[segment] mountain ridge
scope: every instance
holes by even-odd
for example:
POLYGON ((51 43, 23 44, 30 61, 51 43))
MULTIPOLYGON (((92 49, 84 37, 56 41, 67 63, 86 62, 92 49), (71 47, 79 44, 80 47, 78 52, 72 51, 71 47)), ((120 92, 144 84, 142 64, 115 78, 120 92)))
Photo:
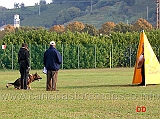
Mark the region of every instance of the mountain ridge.
POLYGON ((65 0, 60 3, 42 4, 44 5, 38 6, 38 5, 20 8, 12 9, 8 9, 4 10, 0 9, 0 14, 1 12, 0 19, 0 26, 4 25, 5 24, 13 24, 13 20, 14 14, 19 14, 20 16, 21 22, 21 26, 38 27, 42 27, 49 28, 53 26, 54 25, 59 24, 63 25, 69 22, 76 21, 83 22, 81 23, 87 24, 91 24, 97 28, 99 28, 106 22, 111 22, 117 23, 122 22, 127 24, 131 24, 135 22, 140 18, 146 19, 146 20, 154 26, 155 26, 156 22, 156 5, 154 1, 146 0, 129 0, 131 1, 123 0, 102 0, 96 1, 98 0, 93 0, 92 5, 88 3, 83 3, 82 1, 78 3, 72 1, 70 2, 65 0))

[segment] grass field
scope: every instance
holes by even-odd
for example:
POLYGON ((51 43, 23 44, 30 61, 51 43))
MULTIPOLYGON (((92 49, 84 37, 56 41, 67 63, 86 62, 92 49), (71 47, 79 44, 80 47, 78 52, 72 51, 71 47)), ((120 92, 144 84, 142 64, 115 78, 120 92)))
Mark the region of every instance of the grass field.
POLYGON ((159 113, 160 97, 160 85, 150 85, 145 87, 141 86, 137 86, 131 85, 132 81, 133 74, 134 68, 120 68, 108 69, 104 69, 87 69, 65 70, 60 70, 59 75, 58 84, 57 84, 59 91, 56 92, 46 91, 46 75, 40 70, 31 70, 30 73, 34 73, 36 72, 43 78, 40 82, 36 81, 31 84, 32 90, 15 90, 13 86, 9 87, 8 89, 5 87, 8 82, 13 82, 20 76, 19 71, 0 71, 0 106, 1 104, 0 113, 0 118, 7 119, 70 119, 128 119, 160 119, 159 113), (136 112, 136 108, 140 111, 140 107, 145 107, 146 111, 143 112, 136 112))

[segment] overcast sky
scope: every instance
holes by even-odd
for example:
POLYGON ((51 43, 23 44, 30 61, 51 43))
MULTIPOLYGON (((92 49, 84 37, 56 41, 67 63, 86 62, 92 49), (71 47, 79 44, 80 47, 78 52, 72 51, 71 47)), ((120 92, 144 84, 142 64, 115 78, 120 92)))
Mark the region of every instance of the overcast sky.
MULTIPOLYGON (((10 9, 13 8, 14 8, 14 3, 20 3, 18 4, 24 3, 25 6, 33 6, 36 4, 34 3, 39 3, 40 0, 0 0, 0 6, 2 6, 10 9)), ((46 0, 47 3, 49 3, 53 0, 46 0)))

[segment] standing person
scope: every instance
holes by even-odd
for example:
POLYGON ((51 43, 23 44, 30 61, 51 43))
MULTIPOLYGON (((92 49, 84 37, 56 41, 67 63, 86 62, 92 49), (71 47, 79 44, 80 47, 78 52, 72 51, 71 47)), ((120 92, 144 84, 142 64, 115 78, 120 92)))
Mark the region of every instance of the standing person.
POLYGON ((62 62, 62 58, 60 54, 56 48, 56 45, 54 41, 52 41, 51 40, 49 49, 46 50, 44 54, 44 60, 43 58, 44 63, 43 61, 45 67, 46 67, 47 71, 47 75, 46 90, 49 91, 58 91, 56 87, 57 80, 58 76, 58 70, 60 69, 60 65, 62 62))
POLYGON ((26 91, 27 87, 27 84, 29 71, 30 67, 29 56, 29 52, 28 47, 26 43, 23 43, 21 48, 19 49, 18 56, 18 62, 20 66, 21 81, 20 79, 21 83, 20 81, 21 85, 21 89, 25 89, 26 91))
POLYGON ((137 68, 140 69, 141 68, 142 82, 138 85, 143 85, 141 86, 145 85, 145 71, 144 60, 145 62, 144 55, 144 42, 142 45, 142 52, 138 60, 138 64, 137 68))

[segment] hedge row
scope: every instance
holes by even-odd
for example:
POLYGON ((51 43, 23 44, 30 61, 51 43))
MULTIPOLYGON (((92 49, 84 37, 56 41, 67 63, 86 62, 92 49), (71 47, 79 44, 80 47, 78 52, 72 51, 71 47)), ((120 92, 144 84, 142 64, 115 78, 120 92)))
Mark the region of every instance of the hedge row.
MULTIPOLYGON (((32 69, 43 69, 43 54, 48 47, 49 47, 48 43, 52 40, 56 41, 57 45, 57 48, 63 57, 63 63, 60 68, 67 69, 88 68, 92 68, 115 67, 130 67, 134 66, 139 39, 140 33, 136 32, 131 33, 127 32, 126 34, 114 32, 109 36, 91 36, 86 33, 80 33, 76 32, 76 33, 69 32, 61 34, 53 33, 42 28, 40 29, 28 30, 24 29, 18 30, 13 33, 9 33, 0 41, 1 45, 4 44, 8 47, 4 50, 0 48, 0 57, 1 63, 0 68, 15 69, 19 69, 19 66, 17 62, 17 54, 20 47, 23 42, 29 43, 29 48, 31 56, 30 60, 32 69)), ((151 45, 152 45, 154 51, 159 60, 160 52, 159 48, 160 42, 160 30, 153 30, 149 32, 145 32, 151 45)))

